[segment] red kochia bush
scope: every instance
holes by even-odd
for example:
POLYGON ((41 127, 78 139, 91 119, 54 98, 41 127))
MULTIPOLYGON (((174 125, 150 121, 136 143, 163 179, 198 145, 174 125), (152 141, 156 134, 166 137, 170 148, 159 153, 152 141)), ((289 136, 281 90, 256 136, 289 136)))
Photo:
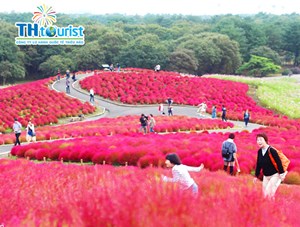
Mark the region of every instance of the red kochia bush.
POLYGON ((87 103, 81 103, 79 100, 71 98, 62 93, 57 92, 49 89, 48 84, 53 81, 53 78, 45 79, 18 85, 7 87, 9 88, 0 89, 0 101, 1 105, 0 112, 1 117, 0 126, 0 132, 3 132, 10 128, 13 122, 15 117, 19 118, 20 123, 25 127, 31 118, 36 126, 47 125, 51 123, 58 123, 58 118, 63 117, 61 113, 69 114, 68 108, 70 111, 71 109, 70 116, 75 116, 82 112, 86 112, 91 113, 95 111, 95 107, 87 103))
MULTIPOLYGON (((75 137, 98 136, 114 134, 125 134, 134 132, 138 132, 140 126, 138 123, 139 116, 124 116, 116 118, 103 118, 96 120, 92 121, 69 123, 66 128, 66 125, 54 126, 48 126, 36 128, 37 138, 38 141, 43 140, 63 139, 64 138, 75 137)), ((156 122, 157 124, 155 128, 155 132, 173 132, 189 130, 195 126, 197 126, 197 130, 222 129, 230 127, 233 127, 233 123, 229 122, 223 122, 218 119, 203 119, 195 118, 184 116, 175 116, 171 117, 159 116, 155 116, 156 122)), ((13 143, 15 136, 12 132, 11 134, 0 135, 0 139, 3 138, 7 142, 13 143)), ((22 140, 25 141, 25 133, 22 133, 22 140)))
POLYGON ((204 169, 199 173, 191 173, 193 178, 199 187, 199 195, 195 197, 190 193, 186 193, 178 189, 177 184, 164 182, 161 179, 161 175, 171 176, 171 171, 160 168, 147 168, 141 169, 133 167, 117 167, 98 165, 93 166, 65 165, 58 162, 37 164, 24 160, 13 161, 0 159, 0 192, 1 196, 0 219, 5 221, 5 226, 23 226, 25 222, 27 226, 33 226, 37 224, 41 226, 104 226, 131 226, 225 226, 296 226, 299 221, 300 205, 300 189, 296 186, 282 184, 276 193, 275 201, 262 198, 261 183, 252 184, 252 176, 231 177, 223 171, 211 172, 204 169))
POLYGON ((225 105, 227 109, 227 118, 235 120, 243 120, 243 111, 249 109, 251 113, 251 121, 256 121, 264 116, 272 114, 272 112, 257 105, 253 99, 247 96, 248 86, 247 84, 210 78, 206 78, 191 76, 183 76, 177 73, 171 72, 164 72, 156 73, 152 71, 135 69, 137 71, 125 71, 124 73, 110 72, 99 72, 90 77, 80 81, 81 87, 87 90, 93 87, 96 94, 114 101, 130 104, 152 104, 165 103, 168 97, 172 97, 174 103, 178 104, 197 105, 205 100, 208 106, 209 114, 213 105, 216 105, 219 116, 220 114, 222 105, 225 105))
MULTIPOLYGON (((224 134, 218 133, 197 133, 189 134, 183 133, 167 134, 163 135, 155 134, 150 134, 144 135, 140 133, 134 133, 125 135, 120 134, 111 136, 78 138, 76 139, 31 144, 14 147, 11 154, 26 158, 27 150, 30 150, 30 157, 41 160, 44 156, 52 159, 68 161, 92 161, 98 164, 105 162, 108 164, 119 165, 135 165, 145 167, 150 165, 161 166, 163 160, 166 154, 171 153, 177 153, 185 164, 194 165, 199 166, 202 162, 209 169, 213 171, 219 170, 223 168, 223 161, 221 157, 221 143, 228 138, 228 133, 224 134), (52 154, 55 150, 54 157, 52 154)), ((299 158, 297 147, 299 147, 299 141, 292 140, 285 144, 286 131, 282 132, 273 128, 266 128, 257 130, 252 133, 245 132, 235 133, 235 139, 238 149, 238 157, 242 173, 249 173, 255 168, 257 152, 258 148, 256 144, 256 133, 265 132, 269 135, 270 140, 270 144, 278 149, 282 149, 289 158, 292 164, 288 167, 290 172, 296 171, 300 173, 297 163, 299 162, 299 158)))

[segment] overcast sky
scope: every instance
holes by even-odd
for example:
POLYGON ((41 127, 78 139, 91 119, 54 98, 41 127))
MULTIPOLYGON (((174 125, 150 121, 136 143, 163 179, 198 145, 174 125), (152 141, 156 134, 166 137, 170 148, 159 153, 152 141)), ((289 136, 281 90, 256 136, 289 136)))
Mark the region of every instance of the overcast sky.
POLYGON ((281 14, 300 13, 299 0, 105 0, 82 0, 84 1, 76 0, 1 0, 0 12, 9 12, 13 11, 18 12, 32 12, 36 10, 36 7, 44 3, 48 6, 52 6, 57 14, 62 13, 80 13, 103 14, 119 13, 129 15, 144 15, 148 13, 157 14, 172 14, 195 15, 205 15, 234 14, 255 14, 260 12, 269 13, 280 15, 281 14))

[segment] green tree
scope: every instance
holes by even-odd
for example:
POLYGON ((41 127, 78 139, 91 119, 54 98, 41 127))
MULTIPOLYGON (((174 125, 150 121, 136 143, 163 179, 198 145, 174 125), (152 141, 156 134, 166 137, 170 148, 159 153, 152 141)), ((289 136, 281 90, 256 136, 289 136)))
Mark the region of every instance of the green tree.
POLYGON ((198 65, 196 57, 195 58, 194 53, 192 50, 184 49, 178 49, 173 52, 170 55, 168 59, 168 61, 166 69, 170 71, 174 71, 182 73, 195 74, 197 70, 197 65, 198 65))
POLYGON ((75 55, 75 59, 72 61, 76 62, 77 68, 77 69, 82 70, 89 70, 100 69, 101 65, 105 63, 105 57, 103 52, 103 48, 99 45, 98 41, 94 41, 84 45, 85 46, 80 47, 80 48, 75 55))
POLYGON ((250 54, 253 55, 264 57, 265 57, 272 60, 275 64, 280 65, 281 63, 280 57, 278 53, 270 48, 266 46, 261 46, 256 48, 255 48, 250 51, 250 54))
POLYGON ((24 55, 20 50, 18 46, 12 41, 12 39, 1 36, 0 37, 0 75, 2 78, 3 84, 5 84, 7 79, 11 79, 13 80, 19 78, 24 78, 25 76, 24 59, 24 55))
POLYGON ((123 32, 119 31, 108 31, 100 36, 98 39, 99 44, 102 48, 102 52, 104 53, 105 58, 105 62, 109 64, 119 61, 118 56, 119 55, 122 48, 122 47, 126 46, 127 43, 130 38, 130 36, 124 34, 123 32))
POLYGON ((215 33, 204 33, 190 38, 179 45, 180 48, 188 49, 193 51, 198 62, 197 69, 197 74, 200 75, 207 73, 222 73, 227 74, 234 73, 241 63, 241 59, 237 42, 230 40, 228 36, 215 33))
POLYGON ((1 61, 0 64, 0 76, 2 77, 3 81, 3 85, 7 84, 6 83, 6 80, 12 78, 12 79, 23 78, 25 77, 25 68, 20 65, 16 63, 12 63, 8 61, 1 61))
POLYGON ((73 69, 76 67, 74 67, 72 59, 64 57, 60 55, 54 55, 50 57, 46 60, 46 61, 39 65, 39 70, 42 72, 43 76, 43 77, 52 76, 56 75, 58 70, 59 68, 62 74, 63 74, 65 70, 69 69, 73 69))
POLYGON ((152 68, 159 63, 163 68, 166 64, 167 54, 167 47, 162 43, 160 41, 157 35, 150 34, 146 34, 136 38, 136 39, 128 43, 128 44, 123 50, 120 56, 120 64, 129 67, 152 68))
POLYGON ((265 45, 267 41, 266 35, 261 24, 255 21, 255 17, 251 16, 246 17, 227 15, 223 16, 217 16, 215 20, 215 25, 213 31, 227 35, 230 39, 238 42, 241 54, 244 60, 245 61, 249 60, 250 56, 249 51, 253 48, 260 46, 265 45))
POLYGON ((290 22, 291 23, 287 26, 286 31, 283 38, 284 40, 284 48, 285 50, 293 53, 294 55, 294 65, 297 66, 299 65, 300 59, 300 18, 299 18, 294 21, 290 22))
POLYGON ((252 55, 249 61, 241 66, 237 71, 237 73, 246 75, 248 76, 263 77, 269 74, 273 73, 277 73, 280 71, 281 67, 277 65, 274 64, 271 59, 254 55, 252 55))

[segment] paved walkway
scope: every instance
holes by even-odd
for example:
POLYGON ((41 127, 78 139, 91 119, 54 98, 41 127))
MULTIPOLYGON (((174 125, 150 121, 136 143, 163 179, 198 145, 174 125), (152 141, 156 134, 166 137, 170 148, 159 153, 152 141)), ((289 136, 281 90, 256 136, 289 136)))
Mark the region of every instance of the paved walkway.
MULTIPOLYGON (((86 120, 95 120, 104 117, 110 117, 112 118, 120 116, 133 115, 140 115, 143 113, 147 115, 152 114, 155 116, 160 114, 158 110, 158 105, 141 105, 137 106, 118 103, 103 99, 99 96, 95 96, 95 105, 101 109, 103 109, 99 115, 87 118, 86 120)), ((76 98, 84 102, 89 100, 89 92, 86 91, 80 88, 79 81, 89 76, 91 76, 94 74, 82 74, 77 76, 77 81, 73 83, 71 87, 69 97, 76 98)), ((173 104, 173 111, 174 115, 182 115, 199 118, 199 116, 196 111, 197 111, 197 107, 188 106, 182 105, 178 106, 173 104)), ((251 131, 260 127, 261 125, 249 123, 247 128, 244 127, 244 122, 234 121, 228 121, 234 123, 234 128, 217 130, 217 131, 222 132, 232 132, 246 130, 251 131)), ((57 82, 53 83, 52 86, 53 89, 59 92, 65 92, 66 82, 64 78, 57 82)), ((0 145, 0 158, 7 155, 10 151, 13 145, 0 145)), ((207 115, 203 118, 210 118, 210 115, 207 115)), ((167 105, 165 105, 165 112, 167 112, 167 105)), ((216 131, 215 129, 211 131, 216 131)))

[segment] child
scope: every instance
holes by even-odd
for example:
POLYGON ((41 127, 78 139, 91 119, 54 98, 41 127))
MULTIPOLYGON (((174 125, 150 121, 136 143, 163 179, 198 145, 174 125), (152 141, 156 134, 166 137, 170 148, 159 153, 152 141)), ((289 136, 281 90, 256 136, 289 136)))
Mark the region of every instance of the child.
POLYGON ((199 172, 205 167, 202 163, 199 167, 194 167, 188 166, 181 164, 181 161, 178 155, 174 153, 173 153, 166 155, 166 159, 165 163, 168 168, 172 168, 172 172, 173 178, 169 178, 165 176, 163 176, 162 180, 166 182, 178 182, 180 186, 181 189, 186 190, 190 190, 194 193, 192 194, 197 194, 198 192, 198 186, 195 182, 191 177, 188 171, 199 172))

